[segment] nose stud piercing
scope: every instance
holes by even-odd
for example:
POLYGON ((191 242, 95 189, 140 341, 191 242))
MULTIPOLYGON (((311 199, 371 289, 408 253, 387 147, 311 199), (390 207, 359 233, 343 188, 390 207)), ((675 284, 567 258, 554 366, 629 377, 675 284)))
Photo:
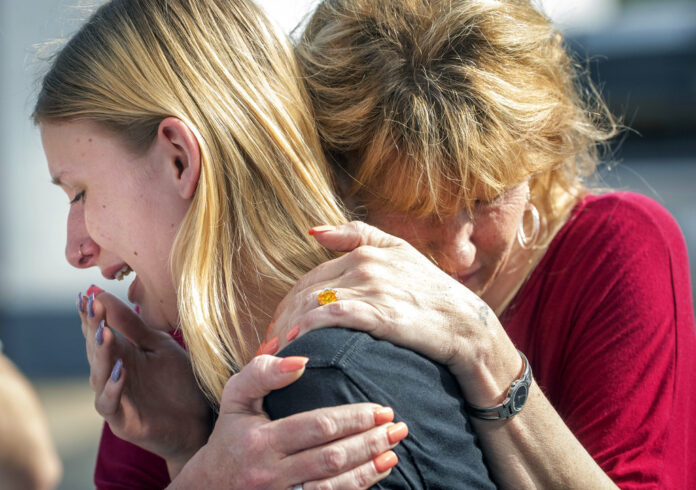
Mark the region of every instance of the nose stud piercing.
POLYGON ((78 249, 78 251, 80 258, 84 257, 84 255, 81 249, 83 244, 81 243, 80 242, 78 249))

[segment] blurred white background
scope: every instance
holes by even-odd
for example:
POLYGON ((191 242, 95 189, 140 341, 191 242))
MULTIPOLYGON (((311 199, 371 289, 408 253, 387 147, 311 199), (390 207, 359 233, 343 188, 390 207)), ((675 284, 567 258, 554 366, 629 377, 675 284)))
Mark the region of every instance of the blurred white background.
MULTIPOLYGON (((93 411, 87 382, 82 339, 73 309, 77 292, 94 283, 123 296, 129 281, 106 283, 97 270, 80 271, 70 268, 64 258, 65 224, 68 202, 62 191, 50 183, 37 130, 29 120, 39 77, 46 67, 40 56, 45 43, 70 36, 92 9, 79 0, 0 0, 0 176, 0 339, 4 340, 7 354, 36 382, 47 409, 66 472, 61 488, 70 489, 91 488, 91 475, 100 421, 93 411)), ((694 22, 681 29, 686 19, 694 13, 693 2, 666 2, 603 0, 550 0, 542 2, 545 9, 565 32, 582 37, 588 46, 598 46, 592 55, 610 51, 628 39, 617 34, 624 31, 637 32, 644 46, 689 43, 683 62, 676 58, 675 65, 691 71, 675 74, 648 61, 636 59, 637 73, 616 90, 634 96, 645 86, 649 92, 660 85, 649 76, 665 73, 661 81, 684 81, 678 88, 662 90, 676 93, 675 116, 680 106, 688 115, 676 126, 662 124, 672 110, 652 95, 640 100, 659 108, 645 118, 637 108, 619 102, 615 107, 627 111, 627 122, 646 120, 646 135, 655 129, 656 139, 625 146, 625 163, 608 181, 617 187, 637 189, 661 201, 679 220, 692 251, 696 249, 696 219, 693 212, 696 165, 693 118, 696 83, 694 22), (678 13, 664 14, 663 30, 673 34, 646 39, 645 32, 627 20, 632 16, 654 29, 661 26, 654 21, 674 4, 678 13), (676 137, 670 133, 676 127, 676 137)), ((310 11, 317 0, 258 0, 287 33, 310 11)), ((658 59, 672 59, 661 52, 658 59)), ((635 60, 624 53, 622 60, 635 60)), ((627 73, 622 64, 618 72, 627 73)))

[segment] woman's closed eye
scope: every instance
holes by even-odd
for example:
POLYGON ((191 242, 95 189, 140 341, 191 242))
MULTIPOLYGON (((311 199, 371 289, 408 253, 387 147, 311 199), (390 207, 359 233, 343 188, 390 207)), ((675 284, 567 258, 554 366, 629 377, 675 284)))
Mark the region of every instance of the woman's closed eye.
POLYGON ((78 193, 70 202, 71 205, 81 200, 83 200, 85 195, 85 191, 82 191, 78 193))

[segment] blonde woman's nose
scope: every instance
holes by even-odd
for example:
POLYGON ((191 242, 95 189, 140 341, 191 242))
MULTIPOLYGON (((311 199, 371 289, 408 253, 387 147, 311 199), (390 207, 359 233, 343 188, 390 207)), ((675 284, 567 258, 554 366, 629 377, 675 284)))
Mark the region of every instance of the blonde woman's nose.
POLYGON ((90 237, 85 226, 83 214, 75 207, 70 210, 67 223, 67 236, 65 253, 67 261, 74 267, 79 268, 86 268, 94 265, 94 261, 99 251, 99 247, 90 237))

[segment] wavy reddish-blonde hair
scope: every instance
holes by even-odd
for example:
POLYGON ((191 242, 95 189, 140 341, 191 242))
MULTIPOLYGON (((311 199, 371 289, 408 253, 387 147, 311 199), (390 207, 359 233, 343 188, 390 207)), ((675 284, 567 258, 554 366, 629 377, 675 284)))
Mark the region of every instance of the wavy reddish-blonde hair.
POLYGON ((583 177, 593 173, 598 160, 598 147, 616 133, 616 123, 591 85, 579 85, 579 70, 565 50, 563 39, 545 16, 525 0, 323 0, 312 16, 295 50, 310 94, 322 143, 338 174, 347 174, 351 183, 348 195, 365 206, 418 215, 449 213, 495 196, 529 178, 532 198, 546 220, 553 221, 568 212, 568 205, 584 194, 583 177))

